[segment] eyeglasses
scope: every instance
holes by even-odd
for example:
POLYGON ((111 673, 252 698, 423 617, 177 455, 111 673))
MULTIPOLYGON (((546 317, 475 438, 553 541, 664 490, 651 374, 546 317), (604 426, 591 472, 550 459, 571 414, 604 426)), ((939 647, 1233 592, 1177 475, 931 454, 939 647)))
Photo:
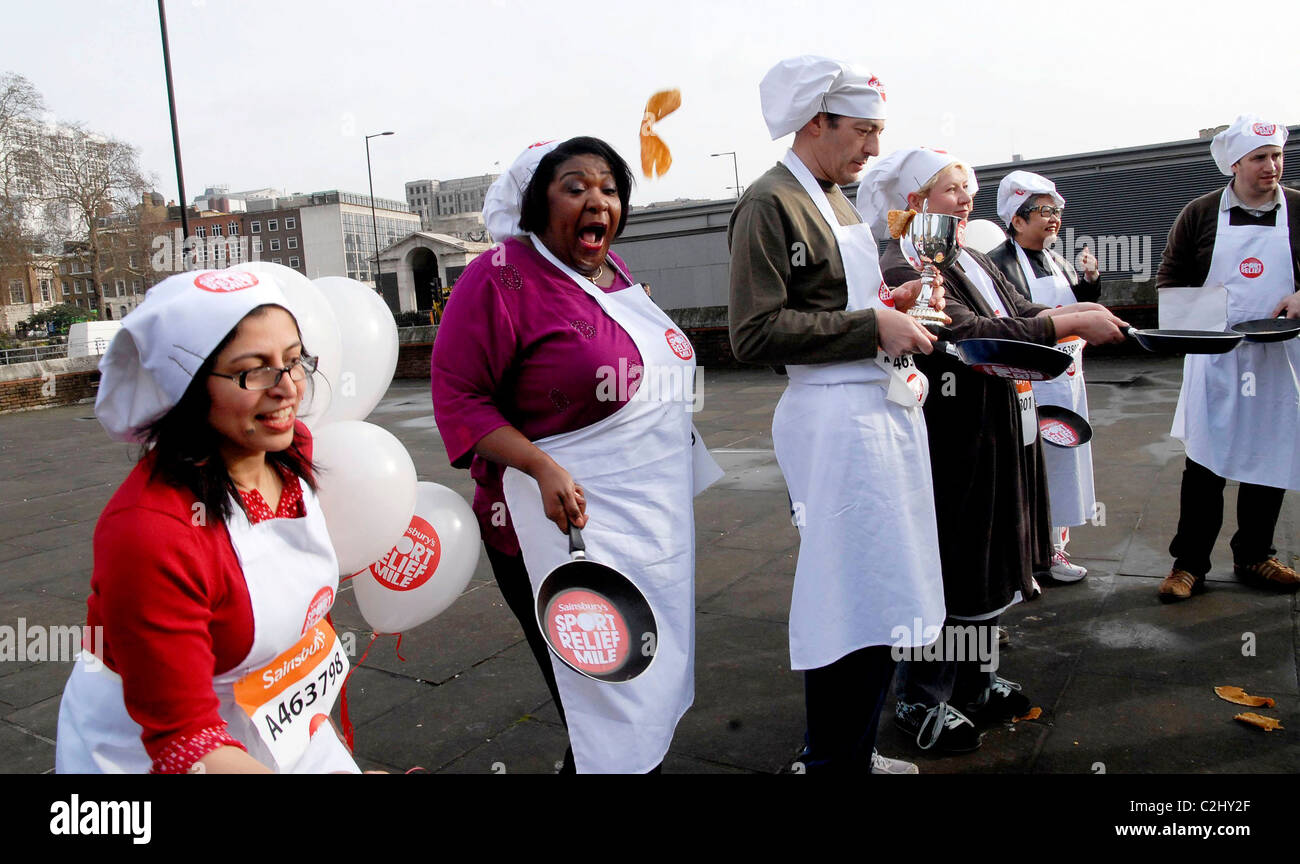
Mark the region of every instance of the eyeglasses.
POLYGON ((317 370, 318 358, 304 353, 282 368, 265 366, 241 372, 233 375, 221 373, 211 372, 213 376, 227 378, 235 381, 243 389, 253 391, 266 391, 278 385, 283 375, 287 373, 292 381, 299 382, 317 370))
POLYGON ((1029 213, 1039 212, 1046 220, 1055 217, 1062 218, 1065 208, 1062 206, 1040 205, 1035 207, 1029 207, 1027 211, 1029 213))

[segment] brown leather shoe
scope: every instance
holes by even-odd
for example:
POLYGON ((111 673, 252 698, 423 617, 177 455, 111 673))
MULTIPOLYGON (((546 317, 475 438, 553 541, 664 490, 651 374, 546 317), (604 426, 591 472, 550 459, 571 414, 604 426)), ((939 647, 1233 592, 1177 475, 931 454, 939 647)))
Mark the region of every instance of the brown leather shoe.
POLYGON ((1300 574, 1295 570, 1281 563, 1274 557, 1248 566, 1234 565, 1234 572, 1238 577, 1258 583, 1262 582, 1271 587, 1282 589, 1294 589, 1300 586, 1300 574))
POLYGON ((1205 578, 1194 576, 1187 571, 1175 568, 1162 582, 1159 588, 1159 596, 1162 601, 1174 601, 1188 599, 1195 594, 1203 592, 1205 588, 1205 578))

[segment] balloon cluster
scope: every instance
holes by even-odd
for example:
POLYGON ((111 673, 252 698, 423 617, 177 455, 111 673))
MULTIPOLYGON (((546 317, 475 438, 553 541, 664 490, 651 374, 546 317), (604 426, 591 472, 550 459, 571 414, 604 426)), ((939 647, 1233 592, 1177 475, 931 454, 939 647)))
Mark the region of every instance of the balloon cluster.
POLYGON ((304 345, 320 359, 298 414, 313 433, 313 459, 318 467, 318 498, 339 563, 341 575, 351 575, 361 614, 376 633, 397 633, 422 624, 444 611, 462 593, 478 564, 480 533, 471 509, 461 496, 442 485, 418 481, 413 461, 399 440, 383 428, 364 421, 384 397, 396 369, 399 342, 394 317, 379 295, 365 284, 342 276, 311 279, 284 265, 258 261, 233 268, 271 276, 282 289, 298 322, 304 345))

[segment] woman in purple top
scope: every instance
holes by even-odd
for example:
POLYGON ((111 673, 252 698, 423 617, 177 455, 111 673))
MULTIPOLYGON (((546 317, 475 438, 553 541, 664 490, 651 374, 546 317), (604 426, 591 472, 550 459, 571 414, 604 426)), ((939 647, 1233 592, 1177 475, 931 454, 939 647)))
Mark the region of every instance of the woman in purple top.
POLYGON ((567 532, 570 522, 582 529, 592 558, 624 570, 650 598, 659 618, 693 628, 693 579, 672 578, 673 595, 655 598, 653 581, 662 577, 660 550, 666 542, 690 544, 688 575, 693 575, 693 536, 693 525, 662 524, 648 562, 626 539, 631 526, 618 524, 624 504, 636 512, 691 509, 690 424, 684 407, 637 391, 655 369, 676 365, 695 371, 691 344, 630 280, 624 263, 608 249, 626 223, 632 171, 607 144, 591 137, 530 147, 488 193, 483 216, 498 244, 469 264, 452 291, 433 351, 431 384, 436 423, 453 466, 470 468, 477 485, 473 504, 498 586, 524 631, 571 736, 565 771, 656 771, 676 723, 693 695, 690 633, 673 633, 666 652, 662 637, 651 668, 634 682, 616 687, 588 680, 552 661, 535 617, 533 583, 546 573, 560 535, 537 529, 539 519, 567 532), (654 456, 645 474, 622 470, 619 452, 602 450, 602 442, 635 440, 636 457, 654 456), (663 702, 665 714, 646 716, 646 705, 663 702), (601 501, 588 528, 588 499, 601 501), (531 490, 506 506, 511 488, 531 490), (520 527, 520 508, 526 505, 531 521, 520 527), (579 483, 566 468, 581 464, 579 483), (512 468, 517 486, 502 482, 512 468))

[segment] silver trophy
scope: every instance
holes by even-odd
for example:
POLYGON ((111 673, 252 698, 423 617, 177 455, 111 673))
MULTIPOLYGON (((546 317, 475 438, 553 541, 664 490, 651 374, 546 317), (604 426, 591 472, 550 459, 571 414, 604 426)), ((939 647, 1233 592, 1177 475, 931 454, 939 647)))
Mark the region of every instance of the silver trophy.
POLYGON ((907 236, 915 248, 924 266, 921 271, 922 288, 915 304, 907 313, 927 327, 941 327, 945 325, 945 315, 930 305, 935 274, 940 270, 946 270, 954 264, 964 243, 965 221, 956 216, 928 212, 927 204, 923 203, 922 211, 914 216, 908 225, 907 236))

